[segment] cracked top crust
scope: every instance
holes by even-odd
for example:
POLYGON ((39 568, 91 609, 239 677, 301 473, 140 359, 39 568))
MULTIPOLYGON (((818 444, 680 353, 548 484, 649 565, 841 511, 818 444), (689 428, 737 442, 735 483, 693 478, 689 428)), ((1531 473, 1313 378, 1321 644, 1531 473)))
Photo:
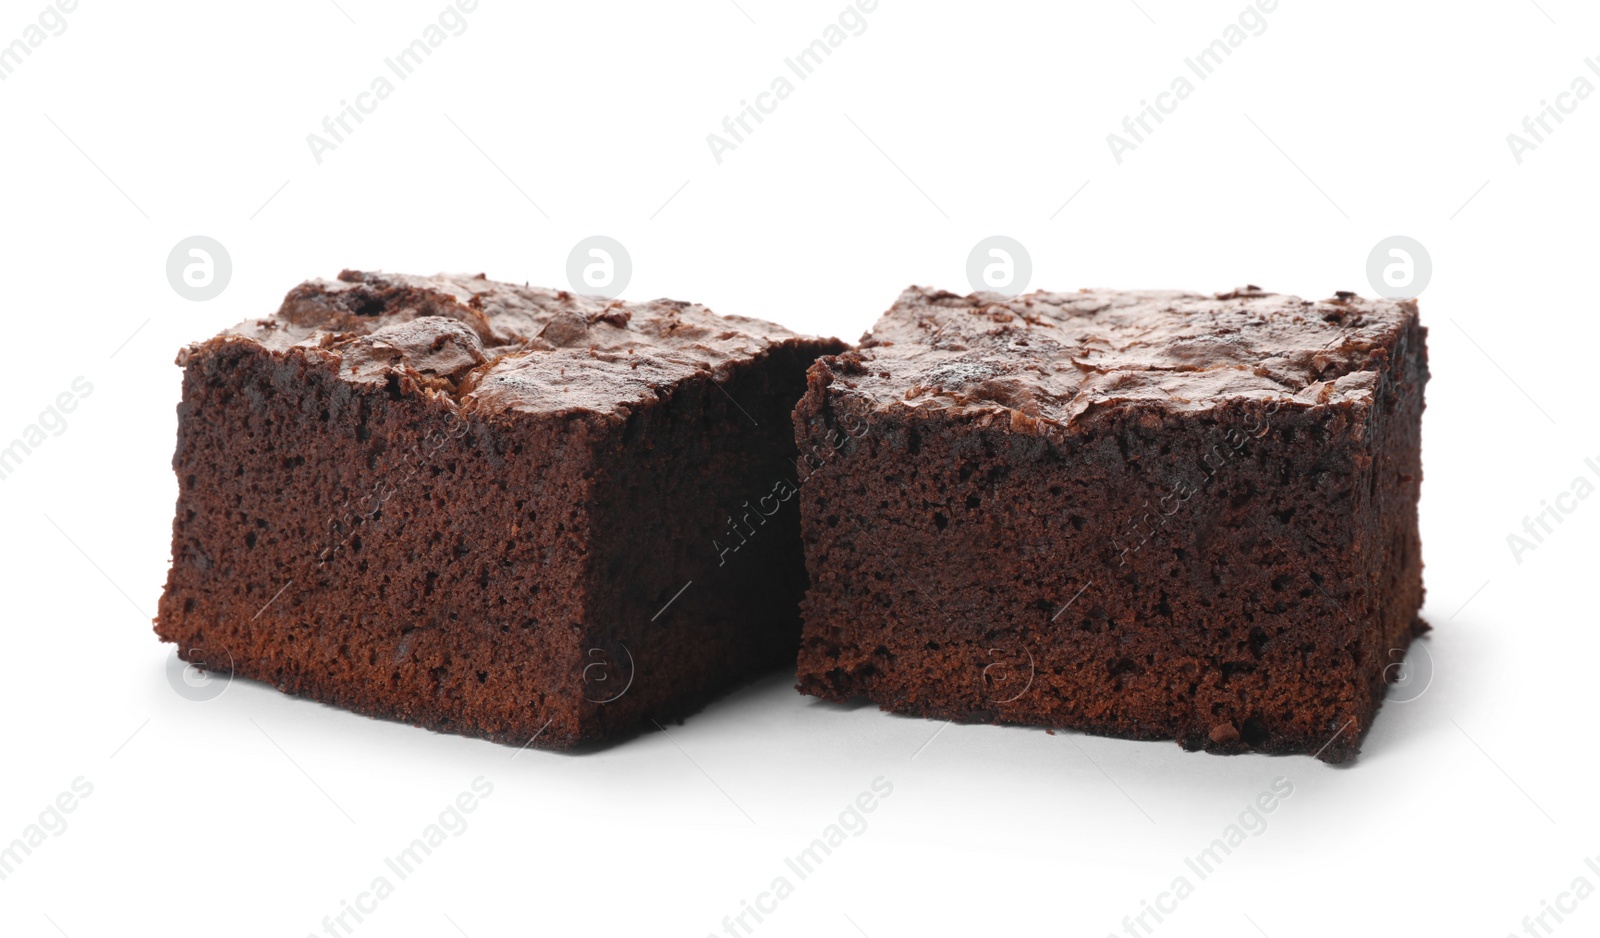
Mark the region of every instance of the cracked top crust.
POLYGON ((1010 298, 994 293, 955 294, 918 287, 908 288, 862 340, 860 351, 839 356, 838 374, 845 387, 875 408, 901 407, 949 410, 976 417, 1005 416, 1020 430, 1038 424, 1068 427, 1111 404, 1148 403, 1175 412, 1199 411, 1237 400, 1279 401, 1315 405, 1371 401, 1377 378, 1418 313, 1413 301, 1364 300, 1346 292, 1321 303, 1267 293, 1253 286, 1213 296, 1171 291, 1085 291, 1064 294, 1037 292, 1010 298))
POLYGON ((670 300, 631 303, 487 280, 482 274, 425 277, 344 270, 335 281, 311 280, 291 290, 273 318, 246 321, 179 354, 178 363, 221 342, 248 341, 279 355, 297 350, 335 359, 344 380, 381 385, 398 376, 465 409, 549 413, 575 411, 618 414, 658 398, 659 392, 698 373, 725 379, 727 366, 754 359, 778 345, 813 341, 772 323, 746 317, 717 315, 703 306, 670 300))

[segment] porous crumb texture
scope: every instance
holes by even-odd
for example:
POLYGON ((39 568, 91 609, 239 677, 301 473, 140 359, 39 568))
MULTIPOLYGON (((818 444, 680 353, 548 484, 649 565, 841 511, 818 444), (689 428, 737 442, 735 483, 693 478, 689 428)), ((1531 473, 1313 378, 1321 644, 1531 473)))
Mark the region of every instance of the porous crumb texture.
POLYGON ((1417 616, 1423 596, 1416 507, 1420 489, 1420 417, 1428 368, 1415 304, 1363 301, 1346 294, 1318 304, 1248 288, 1221 295, 1092 292, 1005 297, 907 290, 858 350, 817 361, 794 421, 808 473, 801 486, 802 532, 811 584, 804 602, 799 689, 833 701, 865 697, 891 711, 957 721, 1044 725, 1136 739, 1168 739, 1211 752, 1311 753, 1330 763, 1352 759, 1412 638, 1427 628, 1417 616))
POLYGON ((667 301, 629 304, 460 276, 425 278, 345 271, 336 282, 311 282, 291 291, 276 317, 244 324, 180 354, 184 377, 175 465, 179 485, 172 560, 155 630, 187 660, 363 713, 518 745, 564 748, 681 717, 755 674, 793 660, 798 636, 797 604, 804 587, 796 509, 775 513, 757 538, 731 558, 715 548, 732 507, 795 474, 790 414, 813 358, 842 344, 796 336, 777 326, 667 301))

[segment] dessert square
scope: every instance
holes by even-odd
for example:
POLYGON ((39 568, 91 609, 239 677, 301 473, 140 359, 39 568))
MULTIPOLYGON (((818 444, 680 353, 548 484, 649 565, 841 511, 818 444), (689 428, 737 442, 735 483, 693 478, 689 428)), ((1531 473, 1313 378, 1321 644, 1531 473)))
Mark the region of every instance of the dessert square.
POLYGON ((794 660, 803 577, 796 510, 774 512, 734 553, 718 548, 735 506, 792 477, 796 452, 790 415, 812 360, 842 343, 797 336, 780 326, 673 301, 626 303, 463 276, 415 277, 345 270, 335 282, 311 281, 291 291, 274 317, 242 324, 180 353, 184 374, 174 466, 179 484, 172 563, 155 630, 189 661, 363 713, 518 745, 565 748, 682 716, 750 676, 794 660))
POLYGON ((1427 371, 1425 336, 1414 302, 1366 301, 1347 293, 1316 303, 1249 288, 1213 296, 1173 292, 1036 293, 1015 297, 908 289, 854 351, 818 360, 794 420, 802 458, 802 533, 809 576, 798 674, 800 690, 832 701, 868 698, 886 710, 944 720, 1041 725, 1137 739, 1171 739, 1208 752, 1305 752, 1334 763, 1354 757, 1412 638, 1428 628, 1417 616, 1423 596, 1417 504, 1421 479, 1420 422, 1427 371))

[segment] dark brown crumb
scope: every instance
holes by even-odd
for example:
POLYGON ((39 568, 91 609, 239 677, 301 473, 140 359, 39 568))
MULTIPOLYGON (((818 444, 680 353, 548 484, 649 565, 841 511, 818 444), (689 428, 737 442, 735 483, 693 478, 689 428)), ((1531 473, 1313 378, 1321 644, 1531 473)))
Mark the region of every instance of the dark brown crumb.
POLYGON ((796 470, 789 415, 811 360, 843 343, 798 337, 777 326, 671 301, 627 304, 458 276, 419 278, 346 270, 337 280, 296 287, 273 319, 246 323, 183 352, 184 384, 174 465, 179 484, 172 564, 155 631, 189 661, 233 663, 234 672, 326 703, 444 731, 560 749, 682 716, 751 676, 794 660, 803 571, 792 495, 730 557, 713 546, 743 499, 758 501, 796 470))
POLYGON ((1352 759, 1382 700, 1386 673, 1416 635, 1422 587, 1416 508, 1421 476, 1419 431, 1428 364, 1415 305, 1354 298, 1314 303, 1248 288, 1219 296, 1093 291, 1006 297, 911 289, 882 318, 857 352, 818 360, 794 421, 802 452, 827 451, 802 487, 802 530, 810 578, 798 675, 800 690, 832 701, 866 697, 888 710, 965 722, 1024 723, 1140 739, 1174 739, 1192 750, 1314 753, 1330 763, 1352 759), (1025 689, 994 669, 1028 667, 1025 689))

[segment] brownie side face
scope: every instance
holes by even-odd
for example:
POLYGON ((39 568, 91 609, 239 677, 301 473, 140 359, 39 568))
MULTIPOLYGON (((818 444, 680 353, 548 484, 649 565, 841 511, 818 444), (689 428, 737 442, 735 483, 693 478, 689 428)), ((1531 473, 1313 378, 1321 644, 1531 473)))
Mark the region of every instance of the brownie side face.
POLYGON ((913 288, 902 295, 855 351, 817 361, 794 421, 807 472, 801 485, 802 535, 811 582, 803 606, 799 689, 833 701, 864 697, 891 711, 958 721, 1044 725, 1138 739, 1168 739, 1211 752, 1306 752, 1335 763, 1353 757, 1420 622, 1422 583, 1416 507, 1420 488, 1420 419, 1428 368, 1415 305, 1341 297, 1317 303, 1247 289, 1217 296, 1148 292, 960 296, 913 288))
POLYGON ((155 630, 187 660, 359 712, 519 745, 564 748, 679 717, 760 671, 794 660, 803 580, 796 509, 773 515, 767 537, 730 562, 713 547, 736 493, 764 494, 777 477, 792 476, 795 448, 789 416, 813 359, 843 344, 797 336, 772 324, 669 301, 629 304, 460 276, 425 278, 345 271, 336 282, 311 282, 292 290, 274 318, 244 323, 179 355, 185 381, 174 464, 179 484, 172 563, 155 630))

